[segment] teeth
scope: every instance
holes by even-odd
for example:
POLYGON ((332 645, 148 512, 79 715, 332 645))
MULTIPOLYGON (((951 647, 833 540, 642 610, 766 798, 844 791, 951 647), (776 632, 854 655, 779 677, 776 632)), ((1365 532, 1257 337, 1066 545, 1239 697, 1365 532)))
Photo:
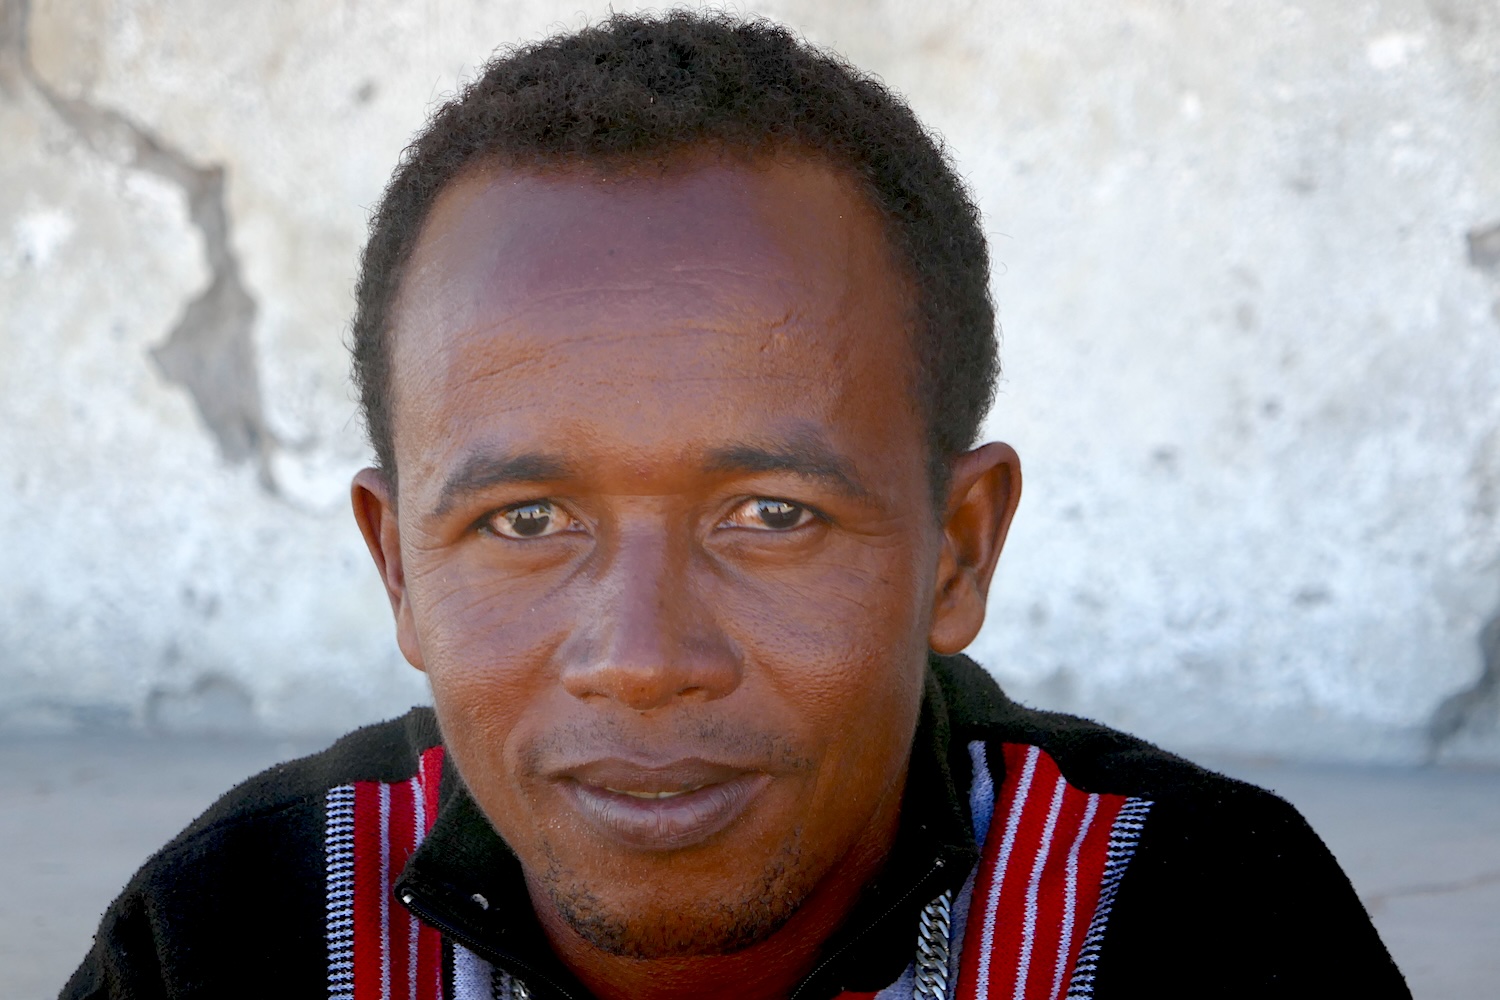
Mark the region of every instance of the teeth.
POLYGON ((634 798, 655 800, 672 798, 699 790, 703 786, 699 785, 691 788, 674 791, 666 791, 656 792, 611 788, 606 786, 606 790, 613 793, 624 795, 634 798))

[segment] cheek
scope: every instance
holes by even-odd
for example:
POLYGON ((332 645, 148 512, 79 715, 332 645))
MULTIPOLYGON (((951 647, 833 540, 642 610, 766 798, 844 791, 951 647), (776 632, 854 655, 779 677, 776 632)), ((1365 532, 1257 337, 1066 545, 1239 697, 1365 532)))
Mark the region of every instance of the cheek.
POLYGON ((569 619, 564 594, 550 593, 534 581, 452 559, 440 564, 421 566, 408 575, 408 592, 412 600, 416 629, 444 738, 466 778, 499 785, 501 776, 515 772, 514 762, 507 760, 518 740, 518 729, 556 685, 550 655, 564 636, 564 625, 569 619))
POLYGON ((514 565, 497 560, 483 539, 473 539, 434 553, 415 553, 407 557, 407 591, 412 604, 416 629, 429 670, 436 675, 479 671, 504 684, 507 675, 535 665, 536 656, 555 642, 554 632, 566 618, 565 567, 527 564, 514 565))
POLYGON ((810 563, 765 571, 735 574, 709 598, 739 642, 760 653, 767 664, 797 663, 803 687, 826 673, 828 683, 848 684, 874 679, 863 675, 878 664, 925 650, 926 622, 930 615, 932 574, 919 548, 897 543, 845 543, 810 563))
MULTIPOLYGON (((797 726, 805 746, 824 761, 820 783, 849 776, 850 770, 887 772, 903 763, 919 706, 925 672, 930 575, 915 571, 921 556, 909 549, 875 548, 821 567, 815 572, 799 572, 739 581, 713 595, 722 621, 751 667, 746 676, 751 699, 772 702, 797 726)), ((878 772, 862 780, 879 782, 878 772)))

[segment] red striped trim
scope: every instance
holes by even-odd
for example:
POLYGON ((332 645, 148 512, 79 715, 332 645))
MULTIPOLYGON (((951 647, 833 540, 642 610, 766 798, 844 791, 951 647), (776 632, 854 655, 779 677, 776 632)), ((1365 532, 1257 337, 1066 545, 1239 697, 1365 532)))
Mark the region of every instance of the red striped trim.
POLYGON ((382 854, 380 847, 381 785, 374 782, 355 782, 354 835, 354 938, 353 945, 354 977, 353 1000, 378 1000, 383 994, 381 967, 384 952, 382 854))
MULTIPOLYGON (((1122 796, 1087 793, 1066 783, 1052 758, 1032 745, 1003 745, 1005 775, 976 872, 959 962, 957 1000, 1052 1000, 1089 996, 1110 907, 1151 803, 1122 796)), ((394 883, 435 820, 444 750, 438 746, 424 753, 417 776, 398 783, 360 782, 330 790, 327 829, 330 995, 337 1000, 442 1000, 440 933, 410 914, 394 897, 394 883)), ((883 994, 845 993, 841 1000, 868 1000, 883 994)))
MULTIPOLYGON (((441 934, 412 915, 394 896, 394 886, 408 860, 434 823, 444 751, 440 745, 422 753, 417 775, 405 781, 390 783, 367 781, 344 787, 352 791, 353 811, 329 812, 327 835, 330 843, 352 840, 352 907, 342 908, 352 920, 352 942, 338 955, 330 945, 330 993, 349 1000, 441 1000, 441 934), (352 959, 352 983, 347 975, 335 978, 333 964, 341 958, 352 959)), ((336 900, 329 898, 331 928, 336 900)))
POLYGON ((1129 800, 1126 796, 1091 794, 1069 785, 1050 756, 1033 746, 1007 744, 1003 746, 1005 776, 978 869, 963 942, 957 1000, 1057 1000, 1065 994, 1085 936, 1094 917, 1111 851, 1110 832, 1129 800))

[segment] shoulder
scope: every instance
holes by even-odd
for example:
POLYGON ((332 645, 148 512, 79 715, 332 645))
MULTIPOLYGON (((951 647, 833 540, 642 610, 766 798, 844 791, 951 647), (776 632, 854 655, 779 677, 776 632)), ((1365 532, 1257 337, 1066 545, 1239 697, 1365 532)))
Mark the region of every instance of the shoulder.
POLYGON ((981 742, 995 750, 1004 745, 1035 747, 1050 758, 1070 785, 1084 792, 1128 797, 1177 806, 1199 805, 1210 808, 1263 810, 1273 814, 1295 813, 1291 806, 1270 792, 1212 771, 1137 737, 1083 717, 1027 707, 1010 699, 984 669, 965 656, 933 657, 933 668, 946 701, 955 742, 981 742))
POLYGON ((278 883, 286 887, 291 877, 306 875, 321 864, 325 803, 330 790, 362 781, 400 782, 418 773, 422 751, 441 742, 433 710, 419 706, 400 718, 357 729, 318 753, 274 765, 229 790, 144 864, 127 890, 179 892, 184 884, 227 878, 239 882, 241 872, 255 872, 260 865, 275 865, 278 883))
POLYGON ((363 727, 343 736, 323 751, 272 766, 227 791, 173 841, 174 845, 223 827, 250 822, 311 801, 321 802, 324 795, 334 787, 358 781, 395 782, 412 777, 420 765, 421 752, 441 742, 433 710, 418 706, 399 718, 363 727))
MULTIPOLYGON (((948 707, 954 740, 982 750, 995 789, 1040 816, 1066 796, 1114 801, 1099 907, 1090 931, 1098 934, 1090 974, 1101 995, 1306 996, 1354 994, 1375 997, 1406 997, 1405 986, 1346 876, 1326 846, 1292 805, 1270 792, 1204 768, 1138 738, 1084 718, 1028 708, 1011 701, 982 669, 966 658, 952 657, 933 662, 948 707), (1026 798, 1017 794, 1027 764, 1053 783, 1026 798)), ((997 800, 994 821, 1011 818, 997 800)))
POLYGON ((353 731, 320 753, 276 765, 234 787, 147 861, 104 914, 91 951, 63 994, 67 997, 212 993, 226 967, 239 969, 246 982, 261 986, 325 974, 326 950, 324 919, 326 803, 331 790, 360 782, 398 782, 413 777, 421 766, 422 752, 440 742, 433 711, 420 707, 400 718, 353 731))
POLYGON ((996 790, 1015 778, 1029 755, 1074 792, 1137 803, 1131 814, 1146 817, 1141 846, 1148 867, 1160 864, 1173 871, 1218 872, 1270 863, 1338 870, 1325 846, 1292 805, 1269 791, 1209 770, 1141 739, 1082 717, 1028 708, 1009 699, 981 667, 964 657, 949 657, 933 663, 949 707, 954 741, 983 748, 996 790))

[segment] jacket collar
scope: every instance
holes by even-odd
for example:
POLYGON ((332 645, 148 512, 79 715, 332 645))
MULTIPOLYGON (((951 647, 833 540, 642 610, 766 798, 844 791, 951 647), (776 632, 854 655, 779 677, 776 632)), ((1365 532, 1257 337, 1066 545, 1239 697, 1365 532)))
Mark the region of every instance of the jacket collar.
MULTIPOLYGON (((897 838, 884 868, 865 890, 843 927, 827 943, 819 964, 791 995, 796 1000, 822 1000, 844 990, 874 992, 892 983, 913 959, 918 912, 946 889, 957 892, 978 859, 967 798, 972 766, 965 746, 954 743, 947 699, 930 666, 911 757, 897 838)), ((553 996, 584 1000, 590 995, 553 953, 532 908, 519 861, 474 802, 451 764, 444 764, 438 816, 430 833, 412 856, 396 886, 396 895, 414 912, 471 950, 526 982, 534 997, 553 996)))

